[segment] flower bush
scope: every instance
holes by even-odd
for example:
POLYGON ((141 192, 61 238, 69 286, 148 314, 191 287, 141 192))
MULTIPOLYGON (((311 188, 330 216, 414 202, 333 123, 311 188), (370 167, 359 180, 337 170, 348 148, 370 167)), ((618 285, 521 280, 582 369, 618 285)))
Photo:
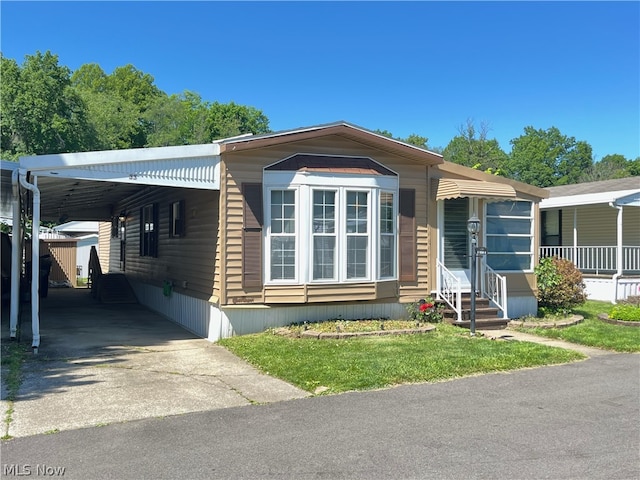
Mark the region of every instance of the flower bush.
POLYGON ((411 319, 421 323, 429 322, 430 323, 437 323, 442 321, 442 305, 434 300, 430 297, 425 298, 409 304, 406 307, 411 319))
POLYGON ((552 257, 548 257, 540 260, 534 271, 536 275, 538 291, 537 296, 539 308, 539 316, 552 315, 569 315, 574 307, 584 304, 587 297, 581 272, 569 260, 552 257))

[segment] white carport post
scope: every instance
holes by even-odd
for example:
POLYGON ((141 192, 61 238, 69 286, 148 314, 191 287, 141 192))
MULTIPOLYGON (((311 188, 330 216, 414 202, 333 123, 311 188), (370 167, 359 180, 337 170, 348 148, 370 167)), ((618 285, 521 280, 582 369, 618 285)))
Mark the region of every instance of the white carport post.
POLYGON ((26 189, 32 192, 33 196, 32 240, 32 258, 31 303, 32 333, 32 344, 33 352, 37 353, 40 342, 39 319, 39 246, 40 208, 40 192, 37 186, 37 179, 34 175, 33 184, 28 183, 26 179, 26 170, 20 168, 19 180, 21 185, 26 189))
POLYGON ((12 173, 12 191, 13 195, 12 202, 12 248, 11 271, 10 314, 10 339, 16 339, 17 335, 17 327, 20 303, 20 293, 21 265, 22 251, 21 244, 22 234, 21 229, 19 179, 19 170, 15 169, 12 173))

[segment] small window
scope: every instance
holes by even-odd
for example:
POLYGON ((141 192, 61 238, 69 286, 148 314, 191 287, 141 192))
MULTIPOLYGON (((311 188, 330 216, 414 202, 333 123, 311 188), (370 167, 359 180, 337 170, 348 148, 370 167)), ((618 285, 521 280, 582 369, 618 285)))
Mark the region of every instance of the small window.
POLYGON ((141 208, 140 215, 140 255, 143 256, 158 257, 158 208, 157 204, 150 204, 141 208))
POLYGON ((488 250, 487 261, 490 267, 496 270, 505 270, 510 271, 523 270, 528 271, 532 269, 533 255, 533 210, 531 202, 523 201, 507 201, 487 204, 486 213, 486 246, 488 250))
POLYGON ((184 201, 178 201, 170 204, 170 226, 169 231, 170 237, 183 237, 185 234, 185 228, 184 201))

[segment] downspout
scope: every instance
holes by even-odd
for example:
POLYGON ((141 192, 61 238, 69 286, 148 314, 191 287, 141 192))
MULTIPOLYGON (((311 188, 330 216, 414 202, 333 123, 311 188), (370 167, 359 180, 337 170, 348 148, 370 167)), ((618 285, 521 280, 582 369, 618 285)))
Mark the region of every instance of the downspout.
POLYGON ((37 186, 37 177, 34 177, 33 184, 27 182, 26 177, 26 171, 22 169, 19 176, 20 184, 26 189, 32 192, 33 196, 32 238, 32 262, 31 301, 32 337, 33 335, 32 343, 33 353, 37 355, 40 342, 39 319, 39 249, 40 203, 40 192, 37 186))
POLYGON ((12 189, 13 197, 12 206, 13 210, 12 215, 12 247, 11 270, 10 301, 10 338, 15 340, 17 336, 17 328, 20 304, 20 298, 21 260, 22 256, 21 241, 20 197, 19 186, 19 172, 16 168, 12 173, 12 189))
POLYGON ((614 294, 612 300, 613 305, 617 303, 618 293, 618 279, 623 275, 623 257, 622 253, 623 247, 623 239, 622 235, 623 231, 623 223, 622 221, 623 207, 615 204, 614 202, 610 202, 609 206, 618 210, 617 217, 617 233, 616 256, 617 271, 612 278, 614 285, 614 294))

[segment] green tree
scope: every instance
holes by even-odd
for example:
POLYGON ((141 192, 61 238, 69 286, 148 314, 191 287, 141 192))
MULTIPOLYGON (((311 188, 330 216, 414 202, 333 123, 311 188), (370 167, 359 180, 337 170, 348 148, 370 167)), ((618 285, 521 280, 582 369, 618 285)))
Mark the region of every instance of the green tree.
POLYGON ((43 54, 39 52, 31 56, 27 55, 21 68, 14 60, 2 58, 1 102, 2 156, 8 159, 16 159, 21 155, 45 154, 89 150, 95 145, 96 135, 87 118, 87 109, 82 99, 71 86, 69 68, 58 65, 58 57, 47 51, 43 54))
POLYGON ((260 134, 269 132, 269 120, 261 111, 253 107, 239 105, 232 102, 225 104, 215 102, 208 105, 207 120, 207 127, 211 140, 230 137, 247 133, 260 134))
POLYGON ((593 163, 591 146, 583 141, 576 141, 574 137, 568 137, 562 134, 555 126, 546 130, 538 129, 529 126, 524 129, 524 135, 511 140, 512 150, 508 160, 504 166, 506 175, 519 181, 540 187, 544 187, 577 183, 582 173, 592 167, 593 163))
MULTIPOLYGON (((599 161, 594 163, 590 169, 582 173, 579 180, 583 182, 597 181, 621 178, 640 175, 640 172, 634 174, 634 162, 626 159, 623 155, 617 154, 607 155, 599 161)), ((640 165, 640 158, 635 161, 640 165)))
POLYGON ((462 165, 496 174, 502 174, 501 166, 506 162, 508 157, 506 153, 501 149, 497 140, 487 138, 489 129, 488 125, 484 123, 481 124, 479 130, 477 130, 472 120, 468 120, 467 124, 459 127, 459 135, 453 138, 443 151, 443 155, 445 160, 462 165))
POLYGON ((197 93, 186 91, 183 94, 157 98, 144 115, 150 129, 147 140, 149 146, 181 145, 206 143, 212 140, 207 128, 207 118, 208 112, 206 104, 197 93))
POLYGON ((91 122, 98 133, 100 149, 117 149, 143 147, 147 145, 147 137, 152 127, 146 119, 146 112, 161 98, 166 98, 166 94, 156 87, 152 76, 138 70, 132 65, 117 67, 109 76, 96 64, 84 64, 71 77, 72 84, 83 98, 89 109, 91 122))
POLYGON ((134 146, 132 141, 139 133, 140 122, 139 117, 139 110, 133 103, 114 91, 109 84, 107 75, 98 64, 85 64, 73 73, 71 80, 72 84, 87 106, 89 120, 97 135, 96 149, 106 150, 111 149, 122 149, 134 146))

